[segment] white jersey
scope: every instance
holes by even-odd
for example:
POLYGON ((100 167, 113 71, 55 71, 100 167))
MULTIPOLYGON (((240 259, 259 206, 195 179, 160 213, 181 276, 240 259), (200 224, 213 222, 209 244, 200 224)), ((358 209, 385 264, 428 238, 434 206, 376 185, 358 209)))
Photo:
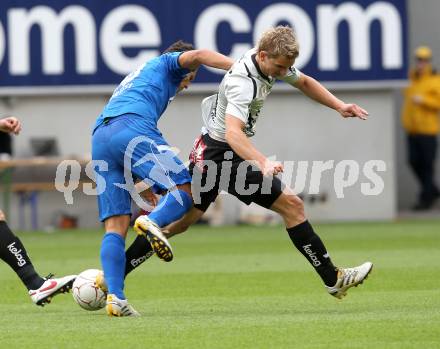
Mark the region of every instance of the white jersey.
MULTIPOLYGON (((245 124, 243 131, 249 138, 255 134, 255 125, 259 116, 265 100, 270 93, 277 79, 263 74, 260 69, 256 60, 256 49, 254 48, 246 52, 244 56, 234 63, 230 70, 226 73, 219 87, 218 93, 206 98, 202 102, 202 115, 205 126, 201 131, 204 133, 208 132, 211 137, 217 140, 225 142, 225 115, 229 114, 243 121, 245 124)), ((285 77, 279 79, 293 85, 297 82, 301 74, 299 70, 292 66, 285 77)))

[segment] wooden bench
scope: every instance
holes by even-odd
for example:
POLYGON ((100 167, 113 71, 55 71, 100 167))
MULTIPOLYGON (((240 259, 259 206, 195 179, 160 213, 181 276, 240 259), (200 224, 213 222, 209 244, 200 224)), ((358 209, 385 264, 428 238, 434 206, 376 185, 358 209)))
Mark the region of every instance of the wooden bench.
MULTIPOLYGON (((31 179, 37 169, 47 167, 55 169, 62 161, 69 160, 73 160, 78 162, 83 167, 91 160, 87 158, 79 158, 73 157, 69 158, 51 157, 35 157, 24 159, 13 159, 0 162, 0 190, 3 194, 3 207, 0 207, 4 210, 7 217, 9 216, 10 206, 10 193, 16 193, 19 197, 19 225, 24 228, 24 209, 27 204, 30 204, 31 210, 31 225, 32 229, 38 229, 38 192, 56 191, 55 183, 46 181, 37 182, 20 182, 14 181, 13 174, 13 169, 29 168, 29 176, 25 177, 31 179)), ((92 183, 92 181, 85 180, 78 183, 78 185, 86 183, 92 183)))
MULTIPOLYGON (((12 183, 9 188, 10 192, 18 195, 19 199, 19 210, 18 215, 19 229, 24 230, 26 225, 25 212, 26 206, 29 205, 31 218, 30 221, 32 230, 37 230, 39 226, 38 221, 38 198, 40 192, 49 192, 57 190, 54 182, 24 182, 22 183, 12 183)), ((79 181, 78 184, 78 188, 82 188, 80 186, 84 184, 92 184, 94 188, 96 184, 90 181, 79 181)), ((1 188, 3 190, 5 189, 1 188)))

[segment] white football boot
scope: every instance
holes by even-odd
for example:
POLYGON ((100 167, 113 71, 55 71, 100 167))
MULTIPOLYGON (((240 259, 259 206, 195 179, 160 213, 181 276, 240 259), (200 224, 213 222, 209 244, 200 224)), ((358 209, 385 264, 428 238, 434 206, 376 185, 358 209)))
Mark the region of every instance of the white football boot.
POLYGON ((112 294, 107 294, 106 307, 107 315, 112 316, 120 317, 127 316, 137 317, 141 316, 139 312, 138 312, 130 305, 126 299, 124 300, 119 299, 116 295, 112 294))
POLYGON ((136 220, 134 225, 134 229, 138 235, 141 235, 147 238, 157 256, 161 259, 167 262, 171 261, 173 258, 173 254, 171 246, 165 236, 162 232, 159 226, 153 222, 145 215, 140 215, 136 220))
POLYGON ((342 299, 347 294, 347 290, 352 287, 361 284, 367 278, 373 267, 373 264, 370 262, 366 262, 361 265, 356 267, 350 268, 338 268, 337 280, 335 285, 331 287, 326 286, 328 293, 337 298, 342 299))
POLYGON ((53 297, 58 294, 63 293, 69 292, 72 287, 72 285, 78 275, 71 275, 60 278, 50 278, 54 275, 50 275, 44 279, 46 280, 41 287, 35 290, 29 290, 29 295, 31 299, 36 305, 43 306, 48 303, 50 303, 53 297))

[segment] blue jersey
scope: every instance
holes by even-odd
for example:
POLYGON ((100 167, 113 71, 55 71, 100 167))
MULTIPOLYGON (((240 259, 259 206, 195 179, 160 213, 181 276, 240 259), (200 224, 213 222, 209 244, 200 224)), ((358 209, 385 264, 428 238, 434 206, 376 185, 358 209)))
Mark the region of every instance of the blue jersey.
POLYGON ((131 113, 142 116, 150 125, 156 127, 159 119, 166 109, 168 105, 175 95, 182 79, 191 71, 179 65, 178 58, 182 52, 173 52, 161 55, 149 61, 126 77, 115 90, 109 101, 98 118, 95 125, 95 129, 104 122, 104 119, 131 113))

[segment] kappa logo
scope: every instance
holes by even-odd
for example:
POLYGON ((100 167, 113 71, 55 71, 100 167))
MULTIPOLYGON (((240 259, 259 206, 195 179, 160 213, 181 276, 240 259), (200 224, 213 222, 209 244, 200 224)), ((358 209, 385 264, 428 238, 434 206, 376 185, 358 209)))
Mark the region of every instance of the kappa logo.
POLYGON ((22 251, 21 249, 17 249, 15 246, 15 242, 13 242, 7 246, 8 250, 16 257, 18 264, 20 267, 25 265, 26 263, 26 261, 21 253, 22 251))
POLYGON ((311 244, 307 244, 309 245, 304 245, 303 248, 306 253, 310 258, 312 260, 312 264, 316 267, 320 266, 321 264, 321 263, 316 255, 316 253, 311 250, 311 244))
POLYGON ((154 254, 154 251, 151 251, 146 254, 146 255, 141 257, 137 259, 132 259, 130 262, 130 263, 133 267, 137 267, 138 266, 144 262, 154 254))

